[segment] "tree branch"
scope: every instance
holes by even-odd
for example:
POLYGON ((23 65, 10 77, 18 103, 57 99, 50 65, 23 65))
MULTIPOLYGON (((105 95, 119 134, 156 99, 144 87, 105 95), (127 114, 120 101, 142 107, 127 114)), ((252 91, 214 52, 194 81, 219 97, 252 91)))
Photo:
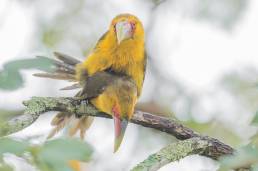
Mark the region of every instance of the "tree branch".
POLYGON ((203 154, 207 149, 213 145, 208 141, 196 137, 189 139, 170 144, 159 151, 158 152, 151 155, 145 160, 132 169, 131 171, 155 171, 162 167, 163 166, 171 162, 177 161, 189 155, 198 154, 203 154))
MULTIPOLYGON (((130 122, 147 127, 156 129, 174 136, 180 140, 188 140, 177 143, 170 146, 179 146, 183 144, 193 147, 195 147, 194 142, 197 146, 197 151, 191 151, 191 149, 186 153, 193 154, 197 153, 208 157, 216 160, 223 155, 233 154, 234 149, 228 145, 225 144, 216 139, 207 136, 203 136, 186 127, 181 124, 176 119, 167 118, 144 112, 140 111, 135 111, 134 115, 130 122), (201 141, 196 144, 197 140, 201 141)), ((104 113, 99 112, 95 107, 85 101, 76 100, 75 98, 56 97, 34 97, 31 99, 22 103, 27 107, 25 111, 24 115, 19 116, 12 119, 1 125, 0 136, 5 136, 23 129, 27 127, 33 123, 43 113, 50 111, 63 111, 76 114, 77 115, 87 115, 99 117, 111 118, 111 116, 104 113)), ((184 153, 177 159, 184 157, 183 155, 188 155, 184 153)), ((169 146, 164 148, 171 148, 169 146)), ((170 159, 165 161, 171 161, 170 159)))

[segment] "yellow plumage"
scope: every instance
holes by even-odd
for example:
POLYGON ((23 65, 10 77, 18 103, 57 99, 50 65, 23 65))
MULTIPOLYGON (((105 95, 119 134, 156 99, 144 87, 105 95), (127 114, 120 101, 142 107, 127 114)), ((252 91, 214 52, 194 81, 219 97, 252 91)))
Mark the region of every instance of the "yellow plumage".
POLYGON ((134 109, 137 99, 137 91, 135 83, 130 79, 126 78, 120 78, 115 81, 106 87, 105 91, 95 98, 91 99, 90 102, 100 110, 108 114, 113 115, 113 111, 114 107, 117 108, 118 113, 120 113, 122 118, 131 119, 132 115, 133 115, 134 109))
POLYGON ((81 74, 86 71, 90 75, 103 70, 110 69, 116 73, 121 73, 132 77, 132 78, 136 83, 137 87, 137 91, 138 97, 141 93, 145 72, 146 60, 144 46, 144 30, 142 25, 140 21, 134 16, 128 14, 124 14, 118 16, 114 18, 110 26, 109 31, 105 33, 99 41, 96 46, 94 50, 86 59, 83 63, 78 65, 76 74, 78 80, 83 80, 84 75, 81 74), (116 34, 114 30, 114 25, 118 22, 126 20, 135 24, 135 28, 132 39, 125 40, 118 44, 116 34))
POLYGON ((116 75, 125 75, 131 77, 136 85, 137 91, 133 91, 133 85, 129 86, 131 88, 124 90, 126 85, 121 82, 117 82, 110 85, 100 94, 95 98, 91 100, 95 107, 104 112, 112 115, 115 120, 115 128, 116 132, 115 145, 115 152, 118 148, 122 140, 126 125, 125 121, 119 121, 125 119, 129 120, 132 116, 137 99, 141 93, 145 74, 146 60, 144 45, 144 30, 142 25, 138 18, 132 15, 127 14, 123 14, 114 18, 108 30, 98 42, 92 53, 89 55, 83 63, 77 65, 76 70, 76 77, 83 86, 87 86, 87 81, 85 84, 85 78, 99 72, 104 71, 112 73, 116 75), (120 135, 121 130, 122 130, 122 134, 120 135))
MULTIPOLYGON (((115 151, 117 150, 121 143, 128 120, 131 119, 137 99, 141 93, 145 74, 146 60, 144 41, 144 30, 142 24, 137 17, 129 14, 121 14, 113 19, 108 30, 101 38, 90 55, 81 63, 77 60, 65 55, 58 53, 55 54, 60 61, 53 61, 57 67, 57 71, 54 73, 50 73, 36 74, 36 76, 58 79, 77 80, 82 88, 82 89, 76 96, 76 97, 89 100, 97 109, 113 116, 115 125, 115 151)), ((66 125, 69 120, 71 120, 73 114, 60 113, 53 119, 52 123, 55 127, 50 134, 50 137, 66 125)), ((91 117, 84 116, 79 118, 78 118, 70 132, 71 135, 75 134, 79 129, 81 132, 82 139, 86 130, 90 125, 92 121, 91 117)), ((78 85, 67 87, 69 89, 78 87, 78 85)))

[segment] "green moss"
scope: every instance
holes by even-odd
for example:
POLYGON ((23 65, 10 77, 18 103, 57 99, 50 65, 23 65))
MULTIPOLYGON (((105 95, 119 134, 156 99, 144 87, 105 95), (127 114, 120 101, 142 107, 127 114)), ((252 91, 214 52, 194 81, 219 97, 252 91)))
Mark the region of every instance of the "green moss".
POLYGON ((50 105, 52 106, 56 104, 53 104, 53 100, 51 99, 46 98, 42 97, 32 97, 31 100, 26 101, 25 100, 24 105, 28 107, 26 108, 25 113, 30 114, 38 114, 44 112, 46 109, 46 105, 50 105))
POLYGON ((69 99, 64 98, 44 97, 32 97, 30 100, 26 101, 23 102, 24 105, 27 106, 25 113, 32 114, 39 114, 44 112, 48 110, 52 110, 62 105, 66 107, 64 108, 70 112, 74 112, 75 111, 75 107, 71 104, 69 99))
POLYGON ((163 148, 158 152, 149 156, 148 158, 139 164, 134 168, 133 167, 132 171, 147 171, 156 170, 168 163, 175 161, 177 161, 189 155, 194 154, 198 154, 202 153, 208 146, 210 144, 206 141, 202 140, 199 138, 193 138, 191 139, 190 139, 173 143, 163 148))
POLYGON ((27 107, 25 111, 24 115, 19 116, 12 119, 8 121, 5 121, 1 122, 0 129, 0 136, 3 136, 8 135, 14 132, 21 130, 30 125, 38 118, 40 114, 46 112, 47 110, 56 108, 61 100, 63 102, 59 104, 65 105, 70 107, 71 105, 67 99, 63 98, 62 99, 43 97, 34 97, 27 101, 24 101, 23 104, 27 107))

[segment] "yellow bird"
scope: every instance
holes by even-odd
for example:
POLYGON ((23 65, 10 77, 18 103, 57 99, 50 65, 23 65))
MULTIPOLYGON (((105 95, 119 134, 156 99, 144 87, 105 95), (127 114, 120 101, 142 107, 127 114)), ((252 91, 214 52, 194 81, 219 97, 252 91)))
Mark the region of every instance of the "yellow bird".
POLYGON ((91 75, 97 72, 102 71, 114 72, 114 73, 127 75, 131 77, 136 82, 137 88, 137 92, 138 96, 140 96, 142 89, 145 73, 146 61, 144 37, 144 31, 143 26, 139 19, 133 15, 127 14, 121 14, 114 18, 111 23, 108 30, 100 39, 96 45, 92 53, 87 57, 83 63, 77 65, 77 73, 76 71, 77 80, 83 81, 86 77, 85 76, 91 75))
MULTIPOLYGON (((128 121, 133 116, 134 107, 141 93, 145 75, 146 59, 144 43, 144 29, 139 19, 133 15, 127 14, 121 14, 114 18, 111 23, 108 30, 101 38, 90 55, 82 63, 68 56, 58 53, 55 54, 60 61, 54 61, 57 68, 55 73, 37 74, 35 75, 37 76, 77 81, 80 83, 63 89, 70 89, 82 87, 82 90, 75 96, 81 99, 88 99, 97 109, 113 116, 115 127, 115 140, 114 151, 117 151, 121 143, 128 121)), ((92 117, 83 116, 77 119, 77 122, 70 132, 71 136, 79 130, 81 131, 81 137, 83 138, 85 132, 92 122, 92 117)), ((49 137, 53 136, 56 132, 65 126, 73 114, 60 113, 52 120, 52 125, 57 126, 52 132, 49 137)))

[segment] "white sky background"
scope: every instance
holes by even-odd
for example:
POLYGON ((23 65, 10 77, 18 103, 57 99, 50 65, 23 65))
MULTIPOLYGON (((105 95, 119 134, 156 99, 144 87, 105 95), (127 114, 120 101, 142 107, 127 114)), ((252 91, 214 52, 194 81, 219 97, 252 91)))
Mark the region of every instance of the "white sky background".
MULTIPOLYGON (((246 123, 250 120, 251 114, 240 115, 239 108, 235 109, 232 106, 236 105, 233 99, 226 94, 216 86, 222 75, 234 69, 250 66, 258 67, 258 36, 257 32, 258 28, 258 1, 252 0, 242 18, 232 32, 227 32, 206 22, 200 22, 181 17, 175 13, 172 12, 166 7, 160 9, 157 22, 150 35, 148 45, 150 52, 155 58, 159 58, 159 62, 163 65, 164 73, 172 73, 182 83, 187 87, 188 91, 196 94, 200 93, 205 100, 199 107, 203 110, 206 116, 195 115, 201 121, 209 120, 212 116, 215 106, 219 107, 221 115, 216 117, 222 120, 229 122, 239 128, 238 132, 240 133, 248 128, 246 123), (209 92, 218 92, 211 101, 209 92), (170 39, 170 37, 178 37, 178 40, 170 39)), ((20 5, 14 1, 7 4, 8 0, 0 0, 0 68, 7 61, 28 56, 34 55, 30 50, 30 44, 32 40, 37 38, 34 33, 33 18, 33 10, 20 5), (7 9, 5 5, 9 5, 7 9)), ((103 125, 104 120, 96 119, 98 121, 93 126, 89 132, 88 137, 89 142, 95 146, 97 155, 99 162, 105 161, 105 167, 111 169, 114 162, 121 163, 126 162, 134 144, 137 143, 136 126, 131 125, 127 131, 125 140, 119 152, 115 155, 111 154, 112 150, 113 136, 112 130, 107 129, 112 127, 111 121, 107 124, 103 125), (106 143, 99 141, 98 137, 104 137, 106 143), (101 153, 104 149, 105 153, 101 153)), ((61 84, 56 84, 56 82, 48 82, 53 89, 47 92, 37 90, 40 88, 44 89, 46 82, 32 77, 29 71, 24 72, 26 79, 25 87, 13 92, 6 92, 0 91, 0 108, 22 108, 21 101, 35 95, 47 96, 53 94, 62 96, 63 91, 56 93, 61 84)), ((185 170, 199 171, 204 170, 216 170, 216 165, 209 160, 209 166, 207 166, 207 159, 203 160, 195 157, 189 157, 179 162, 165 167, 161 171, 173 169, 178 171, 185 170)), ((112 13, 118 13, 124 10, 134 11, 146 23, 148 19, 148 10, 144 8, 141 12, 139 3, 126 1, 127 7, 115 0, 109 0, 115 5, 116 10, 112 13)), ((44 133, 51 128, 48 125, 50 114, 48 118, 43 118, 38 122, 20 133, 16 134, 19 137, 36 133, 44 133)), ((152 140, 154 144, 151 151, 147 151, 143 154, 137 154, 131 161, 131 166, 135 165, 149 154, 158 150, 163 145, 152 140)), ((92 168, 97 170, 101 170, 103 166, 95 167, 94 162, 92 168)), ((180 110, 175 107, 175 111, 180 110)))

